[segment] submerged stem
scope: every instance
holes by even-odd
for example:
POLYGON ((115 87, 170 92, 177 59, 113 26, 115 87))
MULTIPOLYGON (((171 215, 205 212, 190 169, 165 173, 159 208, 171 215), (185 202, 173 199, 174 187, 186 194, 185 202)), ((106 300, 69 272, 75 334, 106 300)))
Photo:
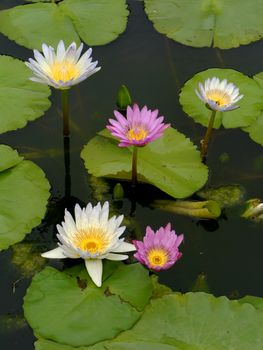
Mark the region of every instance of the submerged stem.
POLYGON ((138 151, 138 147, 134 146, 133 147, 132 164, 132 186, 134 186, 135 187, 137 183, 137 159, 138 151))
POLYGON ((66 90, 61 90, 62 111, 63 117, 63 135, 65 136, 69 136, 70 132, 69 113, 69 107, 68 98, 69 94, 68 93, 68 89, 64 89, 66 90))
POLYGON ((215 116, 216 114, 216 110, 213 110, 211 115, 210 118, 207 130, 206 131, 205 136, 201 141, 201 157, 203 161, 206 159, 209 143, 211 136, 213 128, 215 116))

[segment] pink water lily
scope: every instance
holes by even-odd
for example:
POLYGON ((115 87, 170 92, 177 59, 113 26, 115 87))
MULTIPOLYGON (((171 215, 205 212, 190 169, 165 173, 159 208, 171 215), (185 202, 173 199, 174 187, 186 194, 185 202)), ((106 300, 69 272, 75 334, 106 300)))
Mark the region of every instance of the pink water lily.
POLYGON ((156 233, 148 226, 146 229, 146 234, 144 237, 143 241, 134 240, 133 243, 135 245, 137 252, 133 255, 140 263, 146 266, 150 269, 156 271, 164 270, 168 269, 172 266, 182 257, 182 253, 180 252, 178 248, 184 238, 183 234, 177 236, 174 230, 171 230, 171 225, 169 222, 166 227, 162 227, 157 230, 156 233))
POLYGON ((127 108, 126 117, 116 110, 114 112, 116 119, 109 119, 110 125, 107 125, 108 130, 110 130, 111 134, 116 137, 120 140, 119 146, 122 147, 135 146, 139 147, 144 146, 149 143, 155 140, 163 135, 164 130, 170 126, 170 124, 163 124, 164 117, 162 116, 158 117, 158 110, 151 111, 145 106, 140 110, 137 104, 134 104, 133 107, 128 106, 127 108))

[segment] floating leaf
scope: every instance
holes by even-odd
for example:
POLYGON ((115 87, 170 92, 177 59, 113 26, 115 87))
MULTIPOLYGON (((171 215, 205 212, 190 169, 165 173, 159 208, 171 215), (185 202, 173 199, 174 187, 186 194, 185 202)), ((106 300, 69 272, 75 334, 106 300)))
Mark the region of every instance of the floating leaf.
MULTIPOLYGON (((250 349, 261 350, 263 338, 261 327, 263 320, 263 314, 259 298, 247 297, 238 301, 231 301, 225 297, 217 298, 209 294, 197 292, 183 294, 179 293, 161 294, 159 298, 151 300, 140 318, 131 329, 119 333, 116 338, 89 346, 82 346, 77 350, 136 350, 140 349, 151 350, 208 350, 213 349, 227 350, 232 349, 245 350, 250 349)), ((39 339, 36 345, 36 350, 76 350, 65 343, 61 344, 45 339, 39 339)), ((41 303, 44 296, 42 287, 38 291, 35 301, 41 303)), ((86 320, 84 316, 79 325, 86 320)), ((108 312, 104 309, 103 316, 108 312)), ((98 324, 97 328, 101 328, 101 323, 98 324)), ((81 314, 85 314, 85 309, 81 314)), ((103 328, 99 330, 103 332, 103 328)))
POLYGON ((263 146, 263 111, 258 117, 256 121, 249 126, 243 129, 244 131, 248 132, 250 138, 254 141, 258 143, 262 146, 263 146))
POLYGON ((257 309, 263 310, 263 298, 249 295, 246 296, 238 300, 238 302, 242 304, 247 303, 251 304, 252 305, 257 309))
POLYGON ((73 269, 63 272, 48 267, 34 277, 25 297, 24 302, 25 317, 37 335, 66 345, 77 346, 91 345, 95 343, 115 337, 122 331, 131 328, 139 318, 152 293, 152 284, 147 271, 140 264, 126 265, 118 263, 107 263, 103 276, 104 280, 102 287, 98 288, 91 282, 83 264, 81 269, 73 269))
POLYGON ((122 333, 114 342, 132 342, 136 340, 147 342, 153 342, 172 345, 182 350, 216 349, 225 350, 233 349, 244 350, 250 349, 257 350, 262 350, 263 335, 261 327, 263 320, 263 313, 256 310, 252 305, 246 304, 242 305, 235 301, 230 301, 225 297, 216 298, 211 295, 204 293, 193 293, 181 294, 171 294, 152 301, 145 311, 139 322, 134 326, 132 330, 122 333))
POLYGON ((195 92, 198 87, 199 82, 203 83, 208 78, 217 77, 221 80, 226 79, 236 85, 244 96, 237 104, 241 107, 233 111, 223 112, 217 112, 215 117, 214 128, 218 128, 222 125, 226 128, 234 128, 247 126, 253 123, 257 118, 263 108, 263 91, 254 80, 232 69, 225 69, 213 68, 196 74, 194 77, 187 81, 182 89, 180 96, 180 102, 183 108, 184 112, 194 119, 197 122, 207 127, 211 115, 211 111, 207 109, 205 105, 197 96, 195 92))
POLYGON ((5 145, 0 145, 0 167, 2 170, 0 173, 0 250, 5 249, 11 245, 22 240, 26 234, 31 232, 32 228, 38 225, 45 214, 47 201, 49 196, 49 184, 42 170, 36 165, 30 161, 22 160, 15 151, 5 145), (1 166, 1 159, 4 159, 6 166, 6 171, 1 166), (11 168, 7 155, 13 161, 13 165, 11 168), (18 162, 14 162, 15 157, 18 162))
POLYGON ((224 185, 226 186, 222 186, 214 188, 205 188, 198 192, 197 195, 202 198, 215 201, 219 204, 221 208, 224 208, 233 206, 239 204, 242 200, 244 198, 245 190, 242 186, 238 185, 224 185))
POLYGON ((10 168, 16 165, 23 160, 23 157, 20 157, 17 152, 18 151, 14 150, 8 146, 6 145, 0 145, 0 172, 1 172, 10 168))
MULTIPOLYGON (((262 146, 263 146, 263 112, 261 112, 258 117, 252 124, 245 128, 243 128, 244 131, 248 133, 251 139, 256 142, 262 146)), ((260 73, 259 73, 254 76, 254 80, 258 83, 259 86, 262 90, 263 92, 263 72, 262 72, 260 73)))
MULTIPOLYGON (((138 149, 138 177, 139 181, 147 182, 154 185, 169 194, 177 198, 183 198, 189 196, 204 185, 207 179, 208 173, 207 167, 201 163, 200 154, 190 140, 173 128, 169 128, 165 132, 164 136, 142 148, 138 149)), ((121 179, 131 179, 132 148, 122 148, 118 147, 118 141, 112 137, 108 131, 104 130, 91 140, 83 149, 81 155, 85 162, 85 166, 92 175, 99 176, 106 176, 121 179)))
POLYGON ((43 42, 55 47, 62 38, 67 45, 74 41, 79 44, 80 39, 89 45, 102 45, 110 42, 117 38, 125 29, 127 21, 128 12, 125 0, 116 0, 112 1, 98 0, 65 0, 58 3, 52 3, 40 2, 19 6, 9 9, 0 12, 0 32, 14 40, 19 44, 29 48, 36 48, 40 49, 43 42))
POLYGON ((214 219, 218 218, 221 214, 221 209, 219 205, 216 201, 212 200, 204 201, 185 201, 163 200, 156 200, 152 203, 152 207, 182 215, 190 216, 198 218, 207 219, 214 219))
POLYGON ((129 13, 126 7, 126 0, 120 0, 109 1, 101 0, 65 0, 58 4, 63 11, 71 18, 77 33, 84 42, 90 45, 103 45, 114 40, 126 29, 127 17, 129 13))
POLYGON ((261 0, 242 1, 238 0, 227 1, 221 0, 193 0, 189 1, 175 0, 168 0, 164 1, 156 0, 145 0, 145 10, 149 18, 153 23, 156 30, 174 40, 189 46, 198 47, 212 46, 227 49, 248 44, 263 37, 263 25, 262 20, 263 12, 263 8, 261 0))
POLYGON ((50 89, 46 86, 32 82, 28 79, 32 75, 30 70, 26 67, 24 63, 16 59, 6 56, 0 56, 0 106, 1 111, 0 116, 0 133, 24 127, 28 121, 34 120, 41 116, 50 106, 50 102, 47 97, 50 95, 50 89))

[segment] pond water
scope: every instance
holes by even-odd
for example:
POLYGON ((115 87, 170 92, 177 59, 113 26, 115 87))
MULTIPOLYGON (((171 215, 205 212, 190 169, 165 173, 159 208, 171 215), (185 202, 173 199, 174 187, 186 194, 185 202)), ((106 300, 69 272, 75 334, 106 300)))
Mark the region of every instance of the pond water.
MULTIPOLYGON (((138 0, 128 0, 130 15, 125 33, 112 43, 99 47, 94 47, 93 56, 102 68, 99 73, 70 90, 70 114, 72 121, 72 127, 70 141, 70 189, 68 179, 65 187, 65 175, 60 97, 59 91, 53 90, 51 98, 52 106, 43 116, 22 129, 1 135, 1 144, 7 144, 16 149, 28 159, 32 160, 43 169, 52 187, 50 201, 46 216, 40 226, 36 228, 25 238, 24 242, 33 242, 37 250, 44 251, 54 246, 56 230, 55 226, 62 220, 65 206, 71 209, 76 202, 84 204, 95 200, 89 177, 80 158, 80 152, 89 139, 97 132, 104 128, 115 107, 116 94, 121 84, 127 84, 133 99, 141 106, 146 105, 151 108, 158 108, 161 114, 179 131, 186 134, 197 146, 206 129, 197 124, 183 112, 178 100, 178 95, 183 84, 197 72, 213 67, 234 69, 251 76, 263 70, 263 40, 237 49, 223 50, 208 48, 196 49, 179 44, 158 33, 146 16, 143 9, 143 2, 138 0)), ((209 291, 215 295, 225 295, 231 297, 238 297, 249 294, 263 297, 263 282, 262 278, 263 262, 262 248, 263 244, 262 224, 243 219, 234 214, 226 212, 218 221, 202 221, 149 208, 150 201, 157 198, 165 198, 164 194, 147 186, 139 185, 137 192, 137 202, 135 216, 142 233, 148 224, 156 229, 170 221, 178 233, 184 233, 183 258, 170 270, 159 273, 159 281, 178 291, 190 291, 200 273, 206 274, 209 291)), ((258 161, 263 155, 261 146, 252 141, 247 134, 239 129, 221 129, 214 132, 207 162, 210 168, 209 187, 236 183, 246 188, 246 198, 263 198, 262 173, 257 167, 258 161), (220 162, 220 155, 226 152, 230 159, 225 163, 220 162)), ((30 328, 20 319, 23 315, 22 301, 30 281, 13 262, 14 250, 11 248, 0 253, 0 285, 1 291, 0 308, 1 336, 0 341, 1 349, 34 349, 34 337, 30 328), (9 317, 14 320, 15 330, 9 325, 9 317)), ((0 35, 0 53, 25 60, 32 56, 32 51, 22 47, 0 35)), ((131 207, 129 187, 126 183, 122 212, 129 215, 131 207)), ((20 1, 1 0, 0 8, 8 8, 24 2, 20 1)), ((62 268, 64 261, 51 262, 55 267, 62 268)), ((109 185, 113 187, 115 182, 110 180, 109 185)))

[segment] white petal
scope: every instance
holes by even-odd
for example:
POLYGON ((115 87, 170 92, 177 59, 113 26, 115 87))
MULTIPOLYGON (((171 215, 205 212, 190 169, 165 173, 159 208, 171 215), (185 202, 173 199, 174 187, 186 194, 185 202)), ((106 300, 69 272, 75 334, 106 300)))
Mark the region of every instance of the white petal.
POLYGON ((116 254, 109 253, 106 257, 106 259, 114 261, 118 261, 125 260, 128 258, 128 255, 116 254))
POLYGON ((58 61, 62 61, 64 57, 65 53, 65 46, 63 40, 60 40, 60 41, 57 47, 57 59, 58 61))
POLYGON ((136 249, 134 245, 130 243, 124 242, 123 242, 115 249, 111 251, 114 252, 126 252, 135 251, 136 249))
POLYGON ((88 259, 84 261, 88 272, 93 282, 99 287, 101 287, 102 283, 102 277, 103 265, 101 260, 99 259, 88 259))
POLYGON ((67 258, 67 257, 64 253, 61 247, 58 247, 54 249, 41 254, 41 256, 45 258, 56 259, 60 259, 67 258))

